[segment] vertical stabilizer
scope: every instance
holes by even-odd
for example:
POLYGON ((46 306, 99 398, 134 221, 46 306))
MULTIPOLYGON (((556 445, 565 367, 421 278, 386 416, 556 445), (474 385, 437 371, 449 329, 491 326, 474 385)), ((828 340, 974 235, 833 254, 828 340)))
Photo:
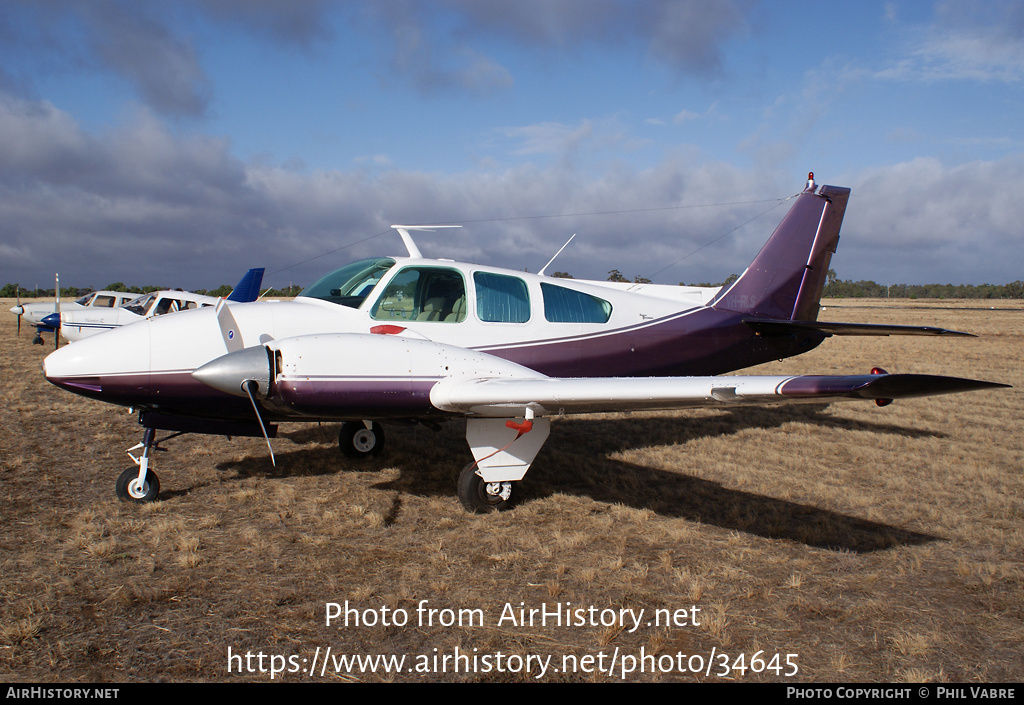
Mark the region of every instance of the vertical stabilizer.
POLYGON ((816 320, 821 296, 831 257, 835 251, 850 189, 824 185, 816 188, 811 180, 807 188, 797 197, 796 202, 754 260, 741 277, 711 302, 712 307, 746 313, 759 317, 792 320, 816 320))
POLYGON ((248 270, 232 291, 226 300, 238 302, 254 302, 259 296, 259 292, 265 268, 253 268, 248 270))

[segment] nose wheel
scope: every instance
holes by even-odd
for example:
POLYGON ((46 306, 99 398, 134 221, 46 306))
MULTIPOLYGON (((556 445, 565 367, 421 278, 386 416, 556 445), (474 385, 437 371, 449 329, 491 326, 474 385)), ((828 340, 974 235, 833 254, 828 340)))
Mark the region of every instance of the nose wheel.
POLYGON ((117 479, 115 486, 116 493, 119 499, 132 502, 141 503, 153 502, 158 499, 160 486, 158 477, 153 471, 147 471, 144 480, 139 480, 139 467, 128 467, 117 479))
POLYGON ((156 448, 155 429, 146 427, 143 442, 128 450, 128 454, 135 464, 121 473, 115 484, 115 490, 118 498, 124 501, 139 503, 152 502, 158 500, 160 487, 158 478, 155 472, 149 470, 150 452, 156 448), (131 454, 131 450, 143 449, 142 455, 138 458, 131 454))

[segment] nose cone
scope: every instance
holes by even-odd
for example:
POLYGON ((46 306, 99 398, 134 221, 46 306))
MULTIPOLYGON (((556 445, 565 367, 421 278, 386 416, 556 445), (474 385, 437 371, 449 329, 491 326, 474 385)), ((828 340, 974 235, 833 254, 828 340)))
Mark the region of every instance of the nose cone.
POLYGON ((140 326, 135 330, 125 329, 112 333, 83 340, 55 351, 44 359, 43 368, 46 379, 55 385, 76 393, 117 403, 131 404, 138 394, 148 392, 150 381, 150 368, 151 346, 149 331, 146 326, 140 326))
POLYGON ((224 355, 205 364, 192 372, 192 377, 209 386, 232 395, 244 397, 248 395, 242 385, 253 380, 258 384, 260 393, 266 394, 269 388, 270 368, 267 349, 262 346, 255 346, 224 355))
POLYGON ((16 315, 22 315, 24 312, 24 306, 18 305, 10 308, 10 312, 16 315))

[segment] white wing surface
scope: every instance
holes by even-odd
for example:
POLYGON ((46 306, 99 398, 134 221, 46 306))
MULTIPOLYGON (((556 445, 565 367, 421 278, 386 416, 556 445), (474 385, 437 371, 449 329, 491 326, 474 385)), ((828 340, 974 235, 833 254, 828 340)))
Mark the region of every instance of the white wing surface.
POLYGON ((952 393, 1007 386, 994 383, 942 376, 882 373, 878 374, 842 376, 732 376, 653 378, 615 378, 465 379, 451 378, 440 381, 431 391, 430 398, 433 405, 444 411, 487 417, 521 416, 528 409, 538 416, 557 414, 669 409, 712 406, 747 405, 854 400, 872 400, 884 404, 894 399, 952 393))

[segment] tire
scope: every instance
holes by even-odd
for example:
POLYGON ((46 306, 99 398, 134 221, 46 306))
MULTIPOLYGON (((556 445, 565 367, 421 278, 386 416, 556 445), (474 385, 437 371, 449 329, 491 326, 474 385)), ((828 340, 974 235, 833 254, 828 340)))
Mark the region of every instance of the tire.
POLYGON ((122 472, 116 482, 115 488, 118 498, 125 501, 140 503, 154 502, 158 499, 160 486, 158 477, 152 470, 148 470, 145 480, 140 490, 137 483, 139 471, 138 467, 133 466, 122 472))
POLYGON ((347 422, 342 425, 339 434, 339 448, 344 455, 353 458, 365 458, 379 454, 383 451, 385 443, 385 436, 383 426, 376 422, 372 422, 372 428, 368 429, 362 422, 347 422))
POLYGON ((464 508, 471 513, 482 514, 508 510, 514 505, 513 482, 487 483, 475 472, 476 466, 475 462, 466 466, 461 472, 458 479, 457 488, 458 497, 464 508), (497 494, 491 492, 499 490, 497 494), (503 493, 507 498, 502 498, 503 493))

